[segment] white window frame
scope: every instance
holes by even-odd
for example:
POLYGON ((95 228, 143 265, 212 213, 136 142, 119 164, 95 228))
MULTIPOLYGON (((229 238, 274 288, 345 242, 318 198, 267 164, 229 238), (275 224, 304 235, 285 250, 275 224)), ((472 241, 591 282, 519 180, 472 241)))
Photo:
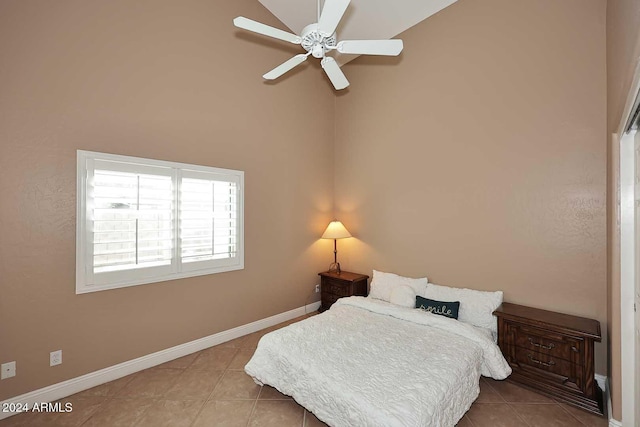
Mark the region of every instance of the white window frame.
POLYGON ((76 244, 76 294, 133 286, 244 269, 244 172, 235 170, 111 154, 77 150, 77 211, 76 244), (171 264, 166 266, 123 270, 106 273, 93 273, 93 231, 88 194, 89 185, 93 173, 95 159, 123 163, 122 168, 137 172, 158 172, 161 168, 165 170, 159 174, 171 176, 173 184, 173 247, 171 264), (221 181, 235 182, 237 186, 237 217, 236 256, 219 260, 181 263, 181 244, 179 234, 180 183, 183 176, 210 178, 212 174, 219 175, 221 181))

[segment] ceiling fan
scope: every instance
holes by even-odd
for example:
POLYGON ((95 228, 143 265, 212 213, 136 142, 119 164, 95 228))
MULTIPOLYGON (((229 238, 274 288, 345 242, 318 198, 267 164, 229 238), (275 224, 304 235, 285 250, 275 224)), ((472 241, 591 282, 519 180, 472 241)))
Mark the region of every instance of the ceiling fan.
POLYGON ((274 80, 301 64, 311 55, 320 59, 322 67, 336 90, 340 90, 349 86, 349 82, 333 57, 325 55, 333 50, 346 54, 398 56, 404 47, 401 39, 383 40, 348 40, 338 41, 335 31, 351 0, 326 0, 321 12, 318 0, 318 22, 306 26, 299 35, 278 29, 244 17, 236 17, 233 22, 236 27, 295 44, 299 44, 308 52, 304 54, 299 54, 290 59, 263 75, 263 79, 274 80))

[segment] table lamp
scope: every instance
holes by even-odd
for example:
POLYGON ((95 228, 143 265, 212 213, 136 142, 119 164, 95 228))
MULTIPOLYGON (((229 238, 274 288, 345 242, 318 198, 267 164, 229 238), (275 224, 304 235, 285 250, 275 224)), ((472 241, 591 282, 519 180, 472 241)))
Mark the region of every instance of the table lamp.
POLYGON ((339 239, 351 237, 351 235, 341 222, 337 220, 333 220, 328 226, 322 236, 323 239, 334 239, 334 262, 330 266, 328 272, 334 272, 340 275, 341 271, 340 265, 337 261, 337 239, 339 239))

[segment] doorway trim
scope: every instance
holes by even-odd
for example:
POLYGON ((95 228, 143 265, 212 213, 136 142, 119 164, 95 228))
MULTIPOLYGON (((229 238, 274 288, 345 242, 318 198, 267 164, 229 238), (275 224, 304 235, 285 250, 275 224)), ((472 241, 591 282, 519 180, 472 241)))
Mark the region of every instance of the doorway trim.
POLYGON ((635 393, 636 369, 640 368, 635 365, 635 337, 634 296, 636 275, 640 273, 635 270, 635 259, 636 255, 635 240, 635 218, 634 207, 635 185, 634 145, 633 136, 625 134, 628 122, 634 111, 634 104, 640 91, 640 62, 638 62, 634 71, 633 81, 627 96, 624 112, 616 134, 612 135, 617 141, 619 152, 618 175, 617 191, 619 191, 616 204, 620 214, 619 221, 620 277, 620 335, 621 373, 621 394, 622 420, 623 426, 632 426, 640 420, 635 420, 635 406, 634 397, 635 393))

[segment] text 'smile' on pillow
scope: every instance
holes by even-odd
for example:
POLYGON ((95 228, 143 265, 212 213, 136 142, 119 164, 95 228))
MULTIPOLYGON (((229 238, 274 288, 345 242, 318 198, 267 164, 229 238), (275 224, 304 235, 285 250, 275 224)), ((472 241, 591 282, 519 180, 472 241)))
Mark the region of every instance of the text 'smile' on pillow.
POLYGON ((427 298, 439 301, 460 301, 460 306, 458 320, 476 326, 489 329, 493 332, 497 334, 497 320, 493 313, 502 303, 503 299, 503 291, 481 291, 463 288, 455 288, 428 283, 427 290, 425 296, 427 298))
POLYGON ((416 296, 415 308, 418 308, 427 312, 447 317, 454 319, 458 319, 458 315, 460 306, 460 302, 457 301, 453 302, 437 301, 421 297, 422 296, 416 296))

